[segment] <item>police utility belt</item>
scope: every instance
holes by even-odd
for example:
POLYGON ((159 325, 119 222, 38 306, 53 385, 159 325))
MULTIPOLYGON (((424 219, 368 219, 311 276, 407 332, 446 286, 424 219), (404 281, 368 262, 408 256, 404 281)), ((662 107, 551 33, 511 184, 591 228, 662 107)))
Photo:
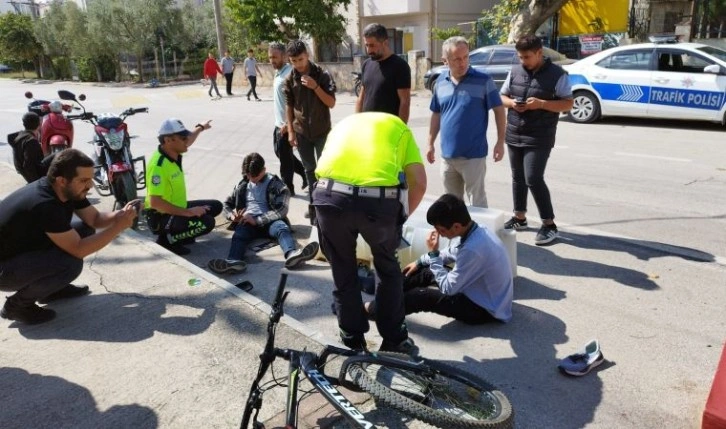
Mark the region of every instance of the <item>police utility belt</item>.
POLYGON ((316 188, 323 188, 329 191, 336 192, 347 195, 370 198, 399 199, 402 190, 397 186, 385 187, 368 187, 352 185, 325 178, 320 178, 317 183, 316 188))

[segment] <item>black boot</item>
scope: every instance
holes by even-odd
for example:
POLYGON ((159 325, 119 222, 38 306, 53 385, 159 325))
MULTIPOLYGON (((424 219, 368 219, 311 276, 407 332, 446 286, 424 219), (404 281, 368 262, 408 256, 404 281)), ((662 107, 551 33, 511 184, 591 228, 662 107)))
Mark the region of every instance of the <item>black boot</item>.
POLYGON ((18 305, 12 297, 9 297, 0 312, 0 317, 6 319, 28 324, 40 324, 52 320, 56 315, 54 310, 40 307, 33 303, 27 306, 18 305))

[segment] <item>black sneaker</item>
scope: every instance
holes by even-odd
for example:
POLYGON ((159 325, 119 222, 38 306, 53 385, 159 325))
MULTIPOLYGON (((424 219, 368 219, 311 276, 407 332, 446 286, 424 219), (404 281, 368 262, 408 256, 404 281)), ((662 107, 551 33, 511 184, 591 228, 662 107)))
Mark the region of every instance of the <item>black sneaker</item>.
POLYGON ((542 245, 547 244, 555 240, 558 236, 558 229, 554 223, 550 225, 542 225, 537 234, 535 240, 535 245, 542 245))
POLYGON ((409 337, 399 343, 395 344, 384 339, 378 351, 385 352, 392 352, 397 353, 406 354, 410 356, 417 356, 419 353, 419 348, 415 344, 413 340, 409 337))
POLYGON ((528 226, 526 218, 524 219, 520 219, 515 216, 512 216, 508 221, 504 223, 504 229, 525 230, 529 227, 528 226))
POLYGON ((160 234, 156 242, 158 244, 162 247, 168 250, 177 255, 182 256, 190 254, 191 250, 178 242, 171 245, 164 234, 160 234))
POLYGON ((340 331, 340 338, 344 345, 352 350, 367 350, 367 344, 363 336, 350 335, 341 330, 340 331))
POLYGON ((302 248, 298 249, 292 251, 286 259, 285 264, 285 268, 293 269, 298 267, 305 262, 313 259, 318 252, 319 248, 319 244, 316 242, 311 242, 302 248))
POLYGON ((62 289, 43 298, 38 300, 38 303, 42 304, 46 304, 55 301, 65 299, 78 297, 86 295, 89 293, 89 287, 86 285, 77 286, 69 284, 62 289))
POLYGON ((51 320, 55 318, 56 314, 54 310, 40 307, 34 303, 28 306, 20 306, 16 304, 9 298, 0 312, 0 317, 6 319, 28 324, 40 324, 51 320))

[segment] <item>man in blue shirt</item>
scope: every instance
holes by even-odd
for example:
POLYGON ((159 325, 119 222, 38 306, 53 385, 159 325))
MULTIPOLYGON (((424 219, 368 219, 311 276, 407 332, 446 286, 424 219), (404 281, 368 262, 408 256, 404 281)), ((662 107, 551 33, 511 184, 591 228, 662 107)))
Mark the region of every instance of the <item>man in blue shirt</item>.
POLYGON ((493 156, 495 163, 503 159, 506 121, 505 111, 493 80, 486 74, 470 67, 468 42, 462 37, 458 36, 447 39, 442 45, 442 56, 449 69, 443 72, 437 80, 430 105, 431 115, 427 156, 428 163, 435 163, 435 151, 434 144, 439 133, 442 158, 441 172, 445 192, 467 199, 471 205, 484 208, 488 207, 485 189, 486 159, 488 148, 486 136, 490 108, 494 111, 497 133, 497 141, 493 149, 493 156))
MULTIPOLYGON (((405 313, 431 312, 447 316, 468 324, 479 324, 491 322, 508 322, 512 316, 513 279, 506 249, 497 236, 490 230, 473 222, 463 201, 452 194, 445 194, 432 204, 427 213, 427 222, 435 227, 427 239, 427 246, 430 251, 403 268, 405 313), (439 235, 452 241, 447 249, 439 250, 439 235), (455 264, 453 269, 446 268, 447 264, 455 264)), ((365 308, 370 316, 375 317, 375 304, 368 303, 365 308)))

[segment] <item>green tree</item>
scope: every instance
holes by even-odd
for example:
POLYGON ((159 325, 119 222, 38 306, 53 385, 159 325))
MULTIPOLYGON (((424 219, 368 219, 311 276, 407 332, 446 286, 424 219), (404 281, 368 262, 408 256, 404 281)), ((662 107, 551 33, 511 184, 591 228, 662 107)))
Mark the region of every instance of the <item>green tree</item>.
POLYGON ((250 39, 257 42, 279 40, 283 41, 299 38, 304 34, 309 35, 320 43, 339 43, 345 34, 345 18, 338 11, 340 6, 348 7, 351 0, 226 0, 225 4, 231 15, 233 21, 247 29, 250 39))
POLYGON ((52 74, 54 78, 70 78, 70 60, 71 50, 69 44, 69 40, 66 36, 67 20, 63 4, 59 2, 53 2, 43 17, 35 21, 35 35, 42 45, 44 54, 44 63, 50 63, 52 74))
POLYGON ((490 35, 491 41, 502 43, 513 43, 521 37, 528 34, 534 34, 539 27, 562 8, 568 0, 502 0, 491 9, 483 12, 482 23, 484 31, 490 35))
POLYGON ((42 52, 42 47, 35 37, 32 21, 29 16, 10 13, 0 14, 0 59, 9 63, 20 66, 23 77, 25 76, 24 63, 31 62, 42 52))
POLYGON ((173 7, 173 0, 156 0, 150 2, 146 0, 107 0, 89 2, 88 11, 91 35, 110 49, 117 52, 128 52, 134 54, 136 58, 136 66, 140 79, 144 80, 143 60, 147 54, 151 54, 159 44, 158 35, 160 29, 164 29, 178 17, 179 10, 173 7))

